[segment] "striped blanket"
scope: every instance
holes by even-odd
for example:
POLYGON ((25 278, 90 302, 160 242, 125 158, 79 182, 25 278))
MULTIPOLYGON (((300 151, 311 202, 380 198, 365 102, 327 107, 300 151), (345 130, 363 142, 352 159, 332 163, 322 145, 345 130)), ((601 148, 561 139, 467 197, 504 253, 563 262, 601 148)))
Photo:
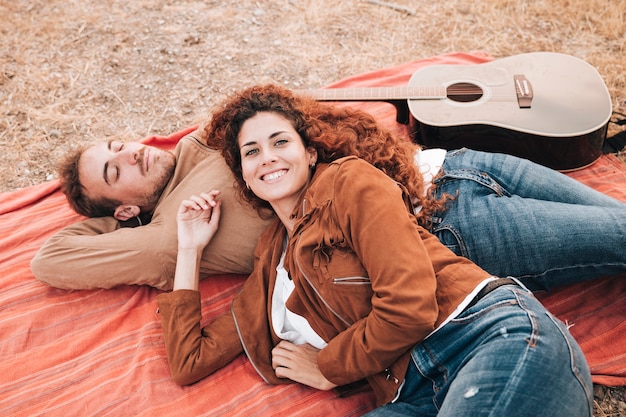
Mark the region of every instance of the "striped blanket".
MULTIPOLYGON (((171 381, 155 299, 158 289, 130 286, 110 290, 68 291, 51 288, 35 280, 29 269, 29 262, 45 239, 63 227, 81 219, 69 209, 56 181, 0 195, 0 402, 0 415, 5 416, 261 416, 360 416, 374 407, 373 394, 367 389, 341 399, 332 392, 322 392, 295 384, 280 386, 266 385, 243 356, 209 377, 191 386, 179 387, 171 381)), ((569 325, 588 358, 595 383, 626 386, 626 281, 626 276, 602 279, 561 289, 540 299, 547 307, 569 325)), ((470 54, 449 54, 351 77, 336 83, 332 87, 405 86, 414 71, 424 65, 480 63, 491 59, 488 55, 479 52, 470 54)), ((613 156, 604 156, 591 166, 567 175, 626 202, 626 166, 613 156)), ((236 275, 218 275, 201 281, 203 318, 208 321, 225 310, 246 277, 236 275)), ((387 103, 342 103, 372 112, 384 124, 403 132, 403 126, 395 124, 395 109, 387 103)), ((165 137, 146 137, 145 143, 171 149, 190 128, 165 137)))

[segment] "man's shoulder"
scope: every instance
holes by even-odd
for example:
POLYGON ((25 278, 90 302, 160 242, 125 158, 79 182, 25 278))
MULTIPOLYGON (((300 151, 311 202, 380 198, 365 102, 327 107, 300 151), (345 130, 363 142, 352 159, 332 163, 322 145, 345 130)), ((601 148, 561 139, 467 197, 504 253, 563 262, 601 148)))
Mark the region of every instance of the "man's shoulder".
POLYGON ((220 156, 220 152, 216 149, 208 146, 204 140, 193 132, 180 139, 175 151, 177 157, 184 154, 188 158, 197 155, 198 158, 215 157, 220 156))
POLYGON ((198 139, 191 135, 187 135, 180 140, 175 151, 176 161, 176 174, 180 177, 179 180, 186 176, 199 165, 211 164, 215 163, 219 165, 221 170, 225 165, 224 160, 219 150, 210 147, 198 139))

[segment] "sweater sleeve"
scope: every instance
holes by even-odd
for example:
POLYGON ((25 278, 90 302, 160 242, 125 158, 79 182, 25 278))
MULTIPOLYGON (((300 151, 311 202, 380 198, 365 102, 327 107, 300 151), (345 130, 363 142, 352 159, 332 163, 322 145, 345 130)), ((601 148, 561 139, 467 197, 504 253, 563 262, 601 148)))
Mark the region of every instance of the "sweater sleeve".
POLYGON ((335 384, 344 385, 378 373, 386 369, 432 331, 438 316, 438 308, 436 298, 436 280, 432 262, 420 236, 419 229, 414 217, 408 212, 399 186, 377 169, 361 160, 353 160, 342 164, 336 175, 333 196, 334 213, 348 243, 367 271, 373 292, 370 313, 333 338, 318 355, 318 364, 324 376, 335 384))
POLYGON ((176 241, 168 238, 164 230, 163 219, 144 226, 132 228, 120 228, 117 220, 111 217, 89 219, 67 227, 57 233, 45 242, 31 262, 31 270, 37 279, 54 287, 65 289, 82 289, 109 288, 125 284, 149 285, 161 289, 171 289, 176 255, 176 241))
POLYGON ((178 290, 168 293, 160 294, 157 299, 163 329, 168 360, 173 379, 178 385, 189 385, 218 370, 230 362, 243 351, 234 322, 232 315, 228 312, 218 317, 206 327, 202 329, 200 324, 201 316, 200 292, 189 290, 178 290))

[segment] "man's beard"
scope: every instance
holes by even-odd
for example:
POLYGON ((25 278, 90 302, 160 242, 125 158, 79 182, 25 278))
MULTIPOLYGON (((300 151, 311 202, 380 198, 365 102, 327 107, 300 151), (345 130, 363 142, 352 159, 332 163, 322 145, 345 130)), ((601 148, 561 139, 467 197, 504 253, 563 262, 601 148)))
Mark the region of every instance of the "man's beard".
POLYGON ((140 207, 150 207, 154 208, 161 197, 163 191, 171 179, 175 170, 176 160, 175 155, 168 151, 161 153, 160 158, 164 159, 161 163, 161 167, 165 167, 158 178, 154 183, 154 187, 146 193, 144 204, 141 204, 140 207))

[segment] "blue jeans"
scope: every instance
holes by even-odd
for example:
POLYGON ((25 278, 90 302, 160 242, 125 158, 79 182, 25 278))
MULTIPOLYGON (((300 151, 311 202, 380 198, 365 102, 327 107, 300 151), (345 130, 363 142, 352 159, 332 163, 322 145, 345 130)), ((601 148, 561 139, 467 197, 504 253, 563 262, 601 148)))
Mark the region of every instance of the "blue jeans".
POLYGON ((436 195, 448 194, 456 197, 444 212, 436 214, 431 232, 455 253, 468 258, 493 275, 518 277, 529 289, 538 290, 578 282, 606 275, 613 275, 626 272, 626 205, 558 172, 523 159, 507 155, 462 149, 448 152, 443 166, 444 174, 434 182, 436 195))
POLYGON ((397 401, 373 410, 366 417, 411 416, 467 417, 498 416, 532 417, 543 416, 591 417, 593 398, 591 377, 583 353, 564 325, 556 319, 526 290, 518 286, 508 285, 497 288, 413 349, 411 362, 397 401))

